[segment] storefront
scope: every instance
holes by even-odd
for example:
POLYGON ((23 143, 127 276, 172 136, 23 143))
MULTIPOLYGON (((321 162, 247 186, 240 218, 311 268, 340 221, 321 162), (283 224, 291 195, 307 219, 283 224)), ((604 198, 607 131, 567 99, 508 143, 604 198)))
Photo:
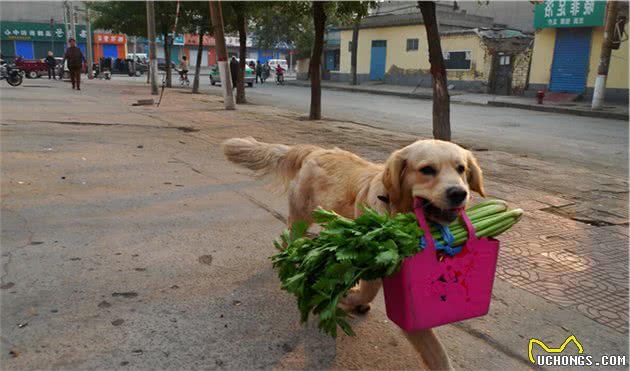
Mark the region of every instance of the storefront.
POLYGON ((122 34, 109 34, 95 33, 93 38, 94 44, 94 60, 97 61, 102 57, 116 59, 118 58, 123 59, 127 56, 126 43, 126 36, 122 34))
MULTIPOLYGON (((2 21, 0 29, 0 39, 2 55, 9 58, 11 57, 20 56, 26 59, 38 59, 47 57, 48 51, 53 51, 55 56, 60 57, 64 55, 66 37, 65 32, 65 25, 58 23, 31 23, 2 21)), ((77 45, 85 54, 85 49, 87 33, 84 25, 77 25, 77 45)))
MULTIPOLYGON (((203 35, 203 47, 201 65, 203 67, 207 67, 216 64, 216 55, 215 42, 214 38, 208 35, 203 35)), ((196 66, 197 60, 199 37, 197 34, 184 34, 185 46, 183 51, 183 55, 186 55, 189 59, 190 66, 192 67, 196 66)))
MULTIPOLYGON (((185 39, 183 34, 176 34, 175 38, 172 41, 170 51, 171 61, 178 64, 182 55, 183 46, 184 46, 185 39)), ((156 52, 158 58, 165 58, 165 54, 163 37, 161 36, 156 39, 157 46, 156 44, 156 52)))
MULTIPOLYGON (((603 40, 606 5, 606 1, 549 1, 536 5, 534 23, 536 29, 529 84, 529 91, 546 90, 555 93, 564 93, 583 97, 587 99, 591 96, 597 72, 603 40)), ((628 100, 628 50, 627 41, 623 41, 618 50, 613 50, 609 70, 606 96, 611 100, 628 100)))

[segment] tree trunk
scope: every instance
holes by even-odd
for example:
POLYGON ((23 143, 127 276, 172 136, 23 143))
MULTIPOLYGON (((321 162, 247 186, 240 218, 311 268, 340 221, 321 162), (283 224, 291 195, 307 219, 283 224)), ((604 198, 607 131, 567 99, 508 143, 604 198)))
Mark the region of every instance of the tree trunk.
POLYGON ((449 141, 451 140, 450 115, 450 97, 448 93, 445 64, 444 63, 439 32, 436 17, 436 6, 434 1, 419 1, 418 4, 422 14, 423 22, 425 26, 429 51, 429 57, 431 68, 433 95, 433 138, 449 141))
POLYGON ((152 95, 158 95, 159 93, 157 83, 157 62, 156 45, 155 41, 156 39, 155 16, 154 3, 152 0, 147 2, 147 19, 149 51, 149 56, 150 62, 148 67, 148 71, 147 78, 151 80, 151 91, 152 95))
POLYGON ((217 58, 217 62, 219 69, 224 100, 224 106, 226 110, 235 110, 231 81, 227 60, 228 55, 225 42, 223 22, 222 10, 220 1, 216 0, 209 1, 212 26, 214 30, 217 58))
POLYGON ((325 2, 321 1, 313 1, 312 5, 313 9, 313 16, 315 31, 315 39, 309 66, 311 85, 311 99, 309 120, 321 120, 321 63, 324 39, 324 35, 326 19, 325 9, 324 11, 325 2))
POLYGON ((166 79, 166 87, 171 88, 172 86, 172 79, 171 58, 171 54, 170 41, 169 37, 168 32, 163 32, 164 40, 165 63, 166 79))
POLYGON ((237 25, 239 36, 239 66, 237 83, 237 87, 236 104, 242 104, 246 103, 245 88, 245 81, 244 83, 245 73, 246 57, 247 49, 246 44, 247 38, 244 11, 241 7, 242 3, 237 5, 236 15, 237 25))
POLYGON ((361 17, 362 16, 358 15, 353 26, 351 55, 351 85, 357 85, 357 58, 358 46, 359 30, 359 26, 361 21, 361 17))
POLYGON ((606 83, 612 50, 612 41, 615 33, 615 29, 617 22, 617 13, 618 1, 607 1, 607 14, 604 29, 604 38, 602 43, 598 68, 592 99, 592 109, 601 109, 604 103, 605 97, 606 83))
POLYGON ((200 71, 202 61, 203 45, 203 32, 199 32, 199 39, 197 55, 196 61, 195 74, 193 85, 192 93, 195 94, 199 93, 200 71))

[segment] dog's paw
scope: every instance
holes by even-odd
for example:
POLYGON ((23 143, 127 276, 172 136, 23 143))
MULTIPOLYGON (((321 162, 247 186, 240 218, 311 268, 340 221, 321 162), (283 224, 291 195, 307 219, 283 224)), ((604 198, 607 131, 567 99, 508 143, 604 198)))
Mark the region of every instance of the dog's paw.
POLYGON ((371 308, 370 304, 363 303, 363 299, 358 288, 354 288, 349 290, 345 297, 342 298, 340 302, 339 307, 348 313, 364 314, 368 312, 371 308))

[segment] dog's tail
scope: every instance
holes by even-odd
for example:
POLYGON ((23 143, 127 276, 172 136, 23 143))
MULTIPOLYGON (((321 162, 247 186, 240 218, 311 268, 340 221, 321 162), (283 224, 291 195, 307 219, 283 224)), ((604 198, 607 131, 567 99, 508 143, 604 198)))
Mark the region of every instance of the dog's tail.
POLYGON ((281 144, 272 144, 260 142, 251 137, 245 138, 231 138, 222 143, 224 153, 228 160, 232 162, 254 171, 257 176, 264 176, 273 174, 279 176, 286 187, 291 180, 296 176, 302 165, 306 157, 314 151, 321 148, 309 145, 303 145, 289 146, 281 144))

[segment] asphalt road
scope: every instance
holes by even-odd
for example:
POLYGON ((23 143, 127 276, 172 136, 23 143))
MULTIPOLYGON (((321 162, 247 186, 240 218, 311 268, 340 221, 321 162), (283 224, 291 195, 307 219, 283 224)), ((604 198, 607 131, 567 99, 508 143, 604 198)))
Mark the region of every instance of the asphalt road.
MULTIPOLYGON (((468 147, 507 151, 565 164, 576 164, 617 176, 628 176, 628 124, 622 121, 506 108, 456 104, 451 104, 451 115, 453 140, 468 147)), ((322 95, 323 117, 355 122, 382 128, 416 134, 423 137, 431 137, 432 107, 431 101, 380 95, 323 90, 322 95)), ((274 106, 308 114, 310 99, 310 88, 266 84, 247 89, 248 100, 255 104, 274 106)), ((205 88, 216 95, 222 93, 219 87, 205 88)))

